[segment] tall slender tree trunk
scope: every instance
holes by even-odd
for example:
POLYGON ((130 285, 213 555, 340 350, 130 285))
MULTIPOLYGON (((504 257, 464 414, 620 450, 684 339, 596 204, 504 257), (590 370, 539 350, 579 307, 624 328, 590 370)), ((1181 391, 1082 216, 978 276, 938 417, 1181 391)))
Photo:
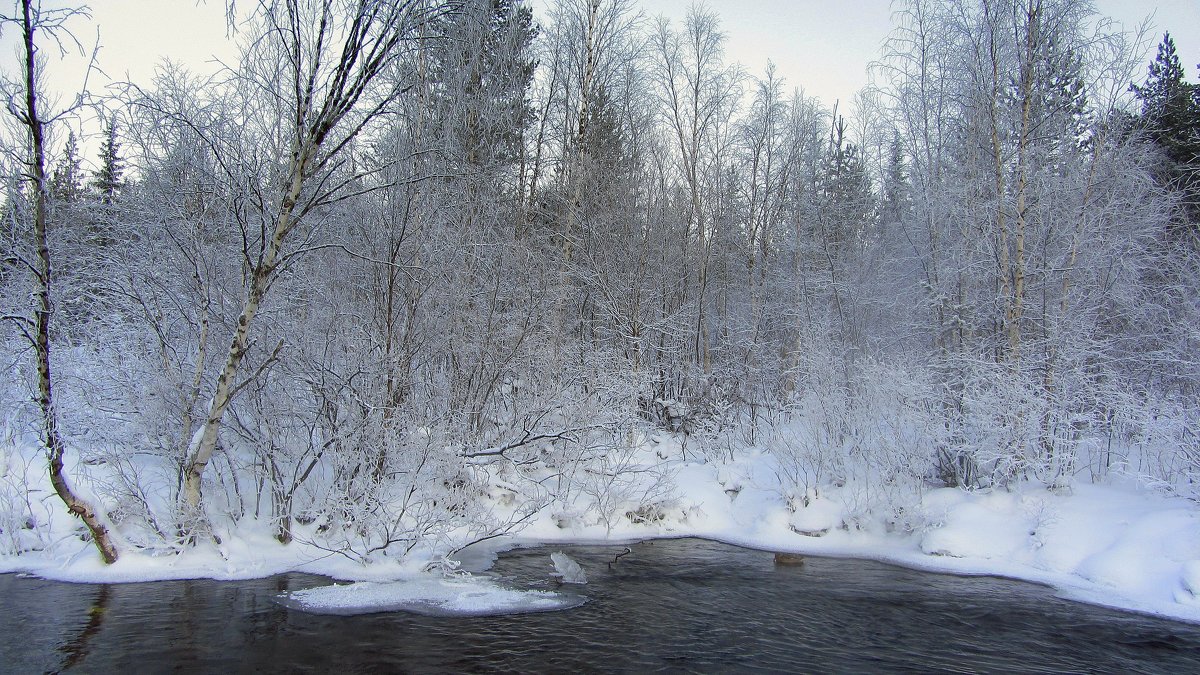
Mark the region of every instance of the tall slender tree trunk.
POLYGON ((577 149, 574 167, 570 167, 573 173, 573 191, 563 244, 563 256, 565 263, 569 266, 573 253, 573 237, 578 212, 581 204, 583 187, 580 175, 588 153, 588 118, 591 113, 591 100, 597 60, 596 33, 599 15, 600 0, 592 0, 589 5, 588 23, 585 41, 586 54, 581 84, 580 101, 577 124, 577 149))
POLYGON ((1033 134, 1031 114, 1032 114, 1034 79, 1036 72, 1036 51, 1040 38, 1041 7, 1040 0, 1029 0, 1026 10, 1025 41, 1020 83, 1021 97, 1021 114, 1017 153, 1017 166, 1016 205, 1012 278, 1012 296, 1007 308, 1006 325, 1007 323, 1009 359, 1015 363, 1020 361, 1022 345, 1021 323, 1024 316, 1024 299, 1026 276, 1026 259, 1025 242, 1028 225, 1028 202, 1030 163, 1029 153, 1033 134))
POLYGON ((37 364, 37 403, 42 416, 42 439, 48 453, 49 472, 52 486, 71 514, 80 518, 90 531, 95 545, 105 562, 111 564, 117 560, 118 553, 105 524, 94 507, 76 494, 67 481, 64 465, 65 443, 59 429, 52 388, 50 324, 51 317, 52 263, 48 242, 47 225, 47 185, 45 167, 45 124, 38 112, 35 32, 38 26, 32 0, 22 0, 22 15, 25 99, 24 110, 17 114, 29 133, 30 153, 28 167, 33 185, 33 213, 36 256, 34 327, 32 338, 37 364))
MULTIPOLYGON (((1001 330, 1006 340, 1012 337, 1009 322, 1012 315, 1011 305, 1013 295, 1011 291, 1010 242, 1005 204, 1006 183, 1005 178, 1004 151, 1000 133, 1000 79, 1003 75, 1000 59, 997 31, 998 27, 994 25, 995 19, 990 18, 988 44, 991 70, 991 87, 989 105, 990 137, 994 175, 996 238, 998 257, 998 272, 1003 309, 1001 330)), ((1012 352, 1010 348, 997 349, 996 359, 1011 360, 1012 352)))
MULTIPOLYGON (((572 187, 572 193, 563 230, 561 247, 562 255, 559 270, 560 288, 555 310, 555 337, 553 349, 554 364, 559 367, 562 362, 562 341, 566 319, 566 292, 574 251, 574 236, 583 195, 583 168, 587 159, 588 116, 591 112, 591 99, 597 59, 596 33, 598 25, 601 0, 589 0, 585 44, 585 57, 580 88, 580 104, 577 117, 575 139, 576 147, 567 167, 568 177, 572 187)), ((578 337, 583 340, 583 327, 578 337)))

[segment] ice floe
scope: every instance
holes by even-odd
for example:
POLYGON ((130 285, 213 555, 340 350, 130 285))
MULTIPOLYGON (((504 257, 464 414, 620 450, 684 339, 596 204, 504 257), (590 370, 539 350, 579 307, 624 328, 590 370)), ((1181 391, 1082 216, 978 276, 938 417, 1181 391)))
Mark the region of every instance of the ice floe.
POLYGON ((421 578, 392 582, 362 582, 313 588, 289 593, 280 597, 280 602, 290 608, 318 614, 354 615, 398 611, 430 616, 484 616, 567 610, 584 604, 588 598, 579 595, 539 590, 523 590, 506 587, 487 577, 465 576, 452 578, 421 578))

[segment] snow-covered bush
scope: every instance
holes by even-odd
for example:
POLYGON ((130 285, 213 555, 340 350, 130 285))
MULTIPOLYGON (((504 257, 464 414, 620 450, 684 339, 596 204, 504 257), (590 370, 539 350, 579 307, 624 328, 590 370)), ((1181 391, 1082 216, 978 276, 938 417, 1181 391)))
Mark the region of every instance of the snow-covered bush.
POLYGON ((1110 436, 1097 443, 1097 456, 1090 462, 1106 475, 1110 472, 1135 477, 1168 492, 1200 501, 1200 416, 1195 405, 1184 396, 1157 396, 1143 392, 1116 398, 1111 413, 1110 436))
POLYGON ((58 506, 46 498, 53 496, 42 476, 45 472, 43 462, 22 452, 14 445, 11 433, 6 433, 4 438, 0 440, 0 555, 17 555, 27 552, 45 549, 51 542, 50 525, 54 509, 58 506))
POLYGON ((806 507, 811 500, 832 495, 845 506, 845 525, 860 525, 878 517, 893 525, 906 520, 932 476, 938 447, 943 442, 939 417, 936 413, 936 399, 916 370, 867 363, 858 368, 850 388, 817 388, 794 405, 789 423, 771 429, 764 443, 775 459, 782 498, 795 509, 806 507))

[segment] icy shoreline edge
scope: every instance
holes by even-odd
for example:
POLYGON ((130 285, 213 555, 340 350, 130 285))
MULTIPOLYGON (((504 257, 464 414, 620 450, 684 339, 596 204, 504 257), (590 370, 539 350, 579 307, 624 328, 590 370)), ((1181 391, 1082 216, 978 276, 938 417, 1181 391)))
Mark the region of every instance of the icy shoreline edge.
MULTIPOLYGON (((1121 593, 1122 589, 1086 580, 1081 577, 986 559, 931 555, 903 548, 904 539, 898 538, 893 550, 866 543, 861 544, 825 542, 820 539, 789 542, 722 532, 697 530, 654 533, 630 532, 606 538, 590 536, 512 536, 493 540, 487 552, 495 554, 521 548, 564 546, 613 546, 679 539, 701 539, 758 551, 847 560, 867 560, 923 572, 963 577, 994 577, 1043 586, 1054 591, 1055 596, 1066 600, 1191 624, 1200 625, 1200 608, 1175 602, 1158 602, 1121 593)), ((304 544, 278 545, 274 561, 252 560, 240 565, 233 559, 220 566, 203 550, 166 557, 127 555, 116 567, 102 567, 99 562, 77 558, 67 564, 29 556, 0 558, 0 574, 29 574, 55 582, 91 584, 118 583, 147 583, 196 579, 237 582, 288 573, 306 573, 341 581, 408 581, 428 579, 432 575, 390 562, 362 566, 333 560, 326 553, 322 559, 305 559, 298 549, 307 548, 304 544)))

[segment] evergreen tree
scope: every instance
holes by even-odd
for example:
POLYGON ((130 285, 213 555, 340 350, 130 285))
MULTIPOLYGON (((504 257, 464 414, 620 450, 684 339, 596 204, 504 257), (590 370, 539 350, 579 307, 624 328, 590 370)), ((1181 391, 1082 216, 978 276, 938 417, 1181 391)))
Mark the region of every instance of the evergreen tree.
POLYGON ((1160 179, 1176 188, 1184 191, 1188 218, 1194 223, 1200 222, 1200 130, 1200 87, 1187 82, 1173 41, 1169 33, 1165 33, 1156 58, 1149 67, 1148 76, 1144 85, 1131 87, 1142 103, 1141 126, 1163 151, 1168 162, 1160 174, 1160 179))
POLYGON ((123 185, 124 160, 119 155, 120 148, 117 138, 117 124, 114 120, 109 123, 104 142, 101 148, 100 157, 100 168, 93 173, 93 179, 91 185, 98 195, 103 204, 113 204, 123 185))
POLYGON ((51 199, 55 201, 68 202, 78 201, 83 195, 82 162, 79 152, 77 140, 72 131, 68 136, 63 155, 56 164, 52 174, 49 188, 51 199))
POLYGON ((431 78, 434 83, 434 110, 449 144, 446 149, 452 159, 474 173, 485 167, 497 170, 514 165, 520 153, 523 132, 532 118, 526 93, 532 80, 535 64, 529 53, 536 33, 531 8, 509 0, 471 0, 462 4, 461 11, 447 14, 434 22, 435 34, 441 38, 440 48, 429 52, 431 78))
POLYGON ((585 125, 580 131, 583 155, 594 163, 601 175, 613 176, 624 170, 629 170, 629 160, 624 132, 616 105, 603 86, 598 86, 590 97, 591 103, 585 117, 585 125))
POLYGON ((821 199, 820 205, 821 221, 825 229, 824 238, 828 253, 835 257, 841 256, 853 248, 861 246, 876 216, 876 205, 870 177, 867 172, 860 147, 846 138, 846 121, 839 115, 834 118, 822 175, 819 186, 821 199))
POLYGON ((886 228, 900 223, 905 213, 910 197, 910 188, 901 141, 897 133, 889 144, 887 163, 884 169, 881 194, 880 215, 881 225, 886 228))

